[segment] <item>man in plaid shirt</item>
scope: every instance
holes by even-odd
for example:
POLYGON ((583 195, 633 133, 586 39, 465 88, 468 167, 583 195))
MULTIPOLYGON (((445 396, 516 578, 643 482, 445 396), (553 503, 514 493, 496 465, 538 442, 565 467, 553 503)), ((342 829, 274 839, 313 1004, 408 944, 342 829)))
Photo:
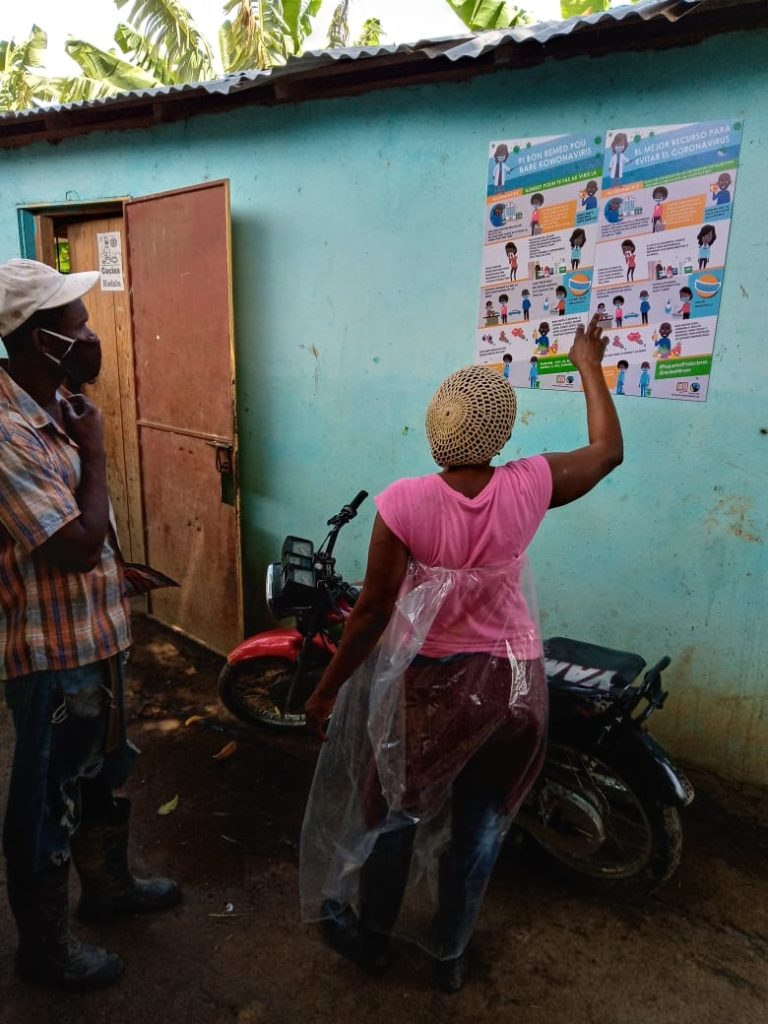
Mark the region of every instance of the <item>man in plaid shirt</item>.
POLYGON ((80 917, 90 921, 105 921, 118 914, 161 909, 177 904, 181 890, 169 879, 134 879, 127 866, 129 802, 111 794, 126 781, 136 750, 126 741, 122 700, 122 662, 131 639, 122 560, 110 518, 102 416, 85 396, 63 390, 64 379, 79 385, 97 378, 102 360, 99 340, 88 326, 88 313, 82 297, 99 281, 98 272, 63 275, 37 261, 13 260, 0 267, 0 331, 8 356, 6 369, 0 368, 0 674, 17 735, 3 838, 7 868, 9 901, 20 933, 16 967, 20 977, 80 992, 113 982, 123 970, 118 956, 78 941, 68 931, 68 878, 71 858, 81 879, 80 917))

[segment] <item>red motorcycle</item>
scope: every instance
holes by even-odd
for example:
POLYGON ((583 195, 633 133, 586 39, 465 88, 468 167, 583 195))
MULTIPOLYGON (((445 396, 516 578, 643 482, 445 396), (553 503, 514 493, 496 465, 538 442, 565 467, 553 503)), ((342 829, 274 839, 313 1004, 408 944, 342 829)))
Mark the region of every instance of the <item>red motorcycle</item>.
MULTIPOLYGON (((552 862, 599 890, 625 897, 648 895, 673 874, 681 856, 682 836, 679 810, 694 798, 690 783, 645 728, 649 716, 663 707, 667 694, 662 688, 661 674, 670 662, 666 657, 643 673, 646 663, 640 655, 561 637, 550 637, 543 642, 550 697, 549 741, 545 768, 516 819, 516 828, 529 836, 552 862)), ((336 649, 345 622, 359 595, 359 588, 346 583, 336 571, 333 553, 340 529, 354 518, 367 493, 362 491, 327 522, 331 529, 318 551, 311 541, 291 535, 284 540, 281 561, 268 566, 266 601, 276 618, 295 617, 295 628, 276 628, 248 638, 231 652, 218 680, 221 700, 234 715, 250 724, 277 729, 302 729, 305 723, 304 706, 336 649)))
POLYGON ((366 491, 362 491, 327 522, 331 530, 317 551, 311 541, 293 536, 285 537, 280 562, 271 564, 267 570, 266 601, 275 618, 295 617, 295 627, 271 629, 248 638, 231 652, 219 679, 219 691, 222 702, 236 716, 249 723, 281 729, 303 728, 305 721, 303 708, 335 651, 343 626, 359 595, 359 588, 349 584, 336 572, 333 552, 340 529, 357 516, 357 510, 368 495, 366 491))

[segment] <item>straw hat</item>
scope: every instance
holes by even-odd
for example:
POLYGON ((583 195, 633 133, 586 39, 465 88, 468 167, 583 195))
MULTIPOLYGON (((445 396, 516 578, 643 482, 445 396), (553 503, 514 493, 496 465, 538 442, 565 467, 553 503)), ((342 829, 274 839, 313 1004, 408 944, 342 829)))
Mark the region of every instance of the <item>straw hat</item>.
POLYGON ((500 452, 510 437, 516 414, 516 398, 514 390, 500 373, 485 366, 474 365, 463 368, 450 376, 439 386, 428 407, 426 419, 426 432, 434 460, 440 467, 483 464, 500 452))

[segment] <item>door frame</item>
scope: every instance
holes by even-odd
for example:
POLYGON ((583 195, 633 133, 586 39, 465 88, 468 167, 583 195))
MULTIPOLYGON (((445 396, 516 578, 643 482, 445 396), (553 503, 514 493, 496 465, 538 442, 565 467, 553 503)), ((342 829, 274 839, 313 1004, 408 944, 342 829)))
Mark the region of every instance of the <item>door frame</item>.
MULTIPOLYGON (((125 240, 124 269, 129 312, 126 325, 127 357, 124 362, 129 365, 129 394, 121 395, 123 422, 131 424, 130 445, 134 451, 139 477, 137 493, 129 496, 129 502, 136 501, 139 527, 131 544, 140 560, 144 561, 146 548, 146 530, 144 518, 144 498, 140 467, 141 463, 133 330, 133 295, 130 277, 130 245, 125 205, 186 192, 191 188, 200 189, 225 185, 228 214, 226 222, 227 268, 229 295, 230 404, 232 411, 233 466, 236 560, 235 568, 238 594, 238 632, 243 636, 245 604, 240 476, 239 428, 237 398, 234 295, 230 186, 229 179, 219 179, 143 196, 123 195, 90 200, 26 203, 16 205, 21 257, 47 262, 44 256, 54 254, 53 221, 57 218, 77 219, 78 217, 119 216, 123 219, 125 240)), ((142 611, 147 611, 147 600, 142 600, 142 611)), ((207 646, 195 636, 190 638, 207 646)))
MULTIPOLYGON (((124 258, 125 298, 125 321, 122 346, 118 348, 119 375, 124 384, 119 391, 125 458, 130 482, 126 494, 130 526, 129 546, 132 561, 143 562, 145 557, 144 503, 140 478, 140 455, 137 421, 136 387, 131 313, 130 308, 130 267, 124 258)), ((55 221, 60 220, 73 221, 112 217, 122 220, 125 236, 124 196, 109 199, 84 202, 52 204, 39 203, 18 207, 22 256, 55 266, 55 221)), ((145 611, 147 606, 146 598, 135 604, 138 610, 145 611)))

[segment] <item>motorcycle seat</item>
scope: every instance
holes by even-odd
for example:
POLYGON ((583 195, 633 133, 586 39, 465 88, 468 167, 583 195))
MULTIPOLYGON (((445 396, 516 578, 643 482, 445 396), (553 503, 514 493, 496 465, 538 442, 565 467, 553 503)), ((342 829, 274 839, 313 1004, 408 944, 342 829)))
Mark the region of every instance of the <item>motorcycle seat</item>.
POLYGON ((549 684, 556 687, 621 692, 631 685, 646 665, 646 661, 638 654, 617 650, 563 637, 551 637, 544 641, 545 668, 549 684))

